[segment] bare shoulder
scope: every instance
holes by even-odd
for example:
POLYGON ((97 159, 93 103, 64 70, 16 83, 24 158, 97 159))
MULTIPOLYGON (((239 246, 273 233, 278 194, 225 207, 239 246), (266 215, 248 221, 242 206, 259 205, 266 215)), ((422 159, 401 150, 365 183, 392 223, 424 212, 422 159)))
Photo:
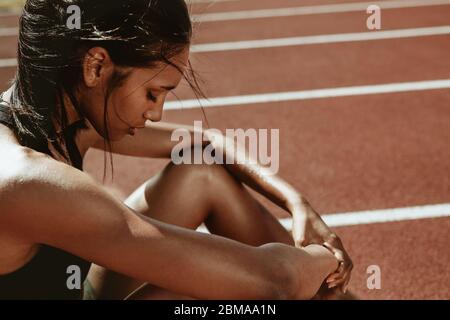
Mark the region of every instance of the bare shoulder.
POLYGON ((63 163, 57 161, 47 156, 24 149, 18 150, 19 154, 8 154, 9 161, 14 158, 18 164, 10 171, 3 170, 0 179, 0 236, 6 228, 10 239, 14 239, 14 245, 21 243, 30 245, 39 244, 45 244, 64 250, 89 261, 108 266, 113 269, 118 267, 120 272, 124 270, 130 272, 129 266, 124 262, 117 261, 116 256, 129 255, 134 251, 129 249, 135 245, 136 239, 130 230, 143 224, 143 220, 88 175, 63 163), (114 245, 117 241, 123 244, 123 249, 114 245))
POLYGON ((0 161, 0 191, 7 187, 9 182, 22 178, 28 174, 32 174, 34 170, 29 171, 37 164, 38 164, 44 160, 47 162, 53 158, 45 154, 36 151, 30 148, 20 145, 18 140, 11 129, 0 123, 0 148, 1 152, 0 161))
POLYGON ((36 184, 60 182, 65 175, 77 176, 77 170, 69 166, 55 160, 49 156, 26 147, 9 145, 4 148, 3 156, 0 159, 0 195, 12 191, 18 191, 22 187, 28 186, 31 184, 36 184))
POLYGON ((110 243, 118 233, 126 231, 127 218, 132 214, 123 203, 108 192, 90 176, 66 164, 55 160, 47 156, 27 150, 22 150, 20 155, 15 155, 18 165, 8 173, 3 172, 0 181, 0 234, 2 226, 8 226, 8 233, 13 234, 23 241, 30 243, 42 243, 61 248, 80 256, 86 257, 86 250, 95 248, 92 244, 93 239, 103 239, 110 243))
POLYGON ((62 208, 66 207, 80 195, 100 193, 102 189, 90 176, 66 164, 57 161, 46 155, 24 147, 8 148, 7 154, 0 158, 0 220, 14 218, 13 220, 33 218, 33 214, 40 215, 40 220, 44 219, 46 215, 40 213, 47 212, 51 212, 53 208, 62 208))

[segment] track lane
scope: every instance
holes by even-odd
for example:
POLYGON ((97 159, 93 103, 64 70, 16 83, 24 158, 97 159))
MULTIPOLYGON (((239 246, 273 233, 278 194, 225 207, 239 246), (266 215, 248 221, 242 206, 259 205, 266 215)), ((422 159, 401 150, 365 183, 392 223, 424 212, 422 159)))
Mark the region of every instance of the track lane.
MULTIPOLYGON (((269 0, 237 0, 235 1, 213 1, 206 3, 202 3, 192 4, 191 7, 193 13, 198 14, 209 12, 224 12, 248 10, 280 8, 287 7, 287 8, 295 6, 309 6, 333 4, 352 3, 365 2, 360 0, 275 0, 277 1, 269 0)), ((378 1, 383 2, 384 0, 378 1)))
MULTIPOLYGON (((293 91, 364 85, 444 79, 450 78, 450 61, 447 57, 450 49, 450 36, 432 36, 415 38, 372 41, 285 47, 196 54, 192 58, 194 67, 199 73, 205 84, 205 91, 209 97, 237 96, 251 94, 293 91)), ((174 92, 181 99, 190 99, 194 97, 185 83, 174 92)))
MULTIPOLYGON (((218 41, 217 34, 220 34, 220 42, 233 41, 264 39, 342 33, 361 32, 367 32, 366 20, 368 16, 365 12, 349 12, 347 13, 341 13, 272 18, 238 21, 214 22, 205 22, 196 24, 196 28, 195 43, 212 43, 218 41), (285 27, 289 24, 289 28, 285 27)), ((382 30, 425 27, 445 25, 450 21, 450 5, 444 6, 416 7, 413 8, 391 9, 382 11, 382 30)))
POLYGON ((448 231, 450 227, 450 218, 441 218, 439 219, 430 219, 338 228, 336 230, 344 242, 353 260, 355 267, 352 273, 352 278, 349 288, 362 299, 450 299, 450 292, 447 287, 450 282, 450 273, 447 268, 450 257, 448 246, 449 238, 448 231), (368 276, 367 267, 371 265, 378 265, 381 270, 381 290, 368 290, 367 285, 368 276))
MULTIPOLYGON (((210 126, 223 130, 227 128, 280 128, 280 176, 286 179, 307 196, 320 213, 357 211, 450 202, 450 170, 448 141, 450 141, 448 101, 450 97, 449 90, 429 91, 313 100, 307 101, 249 105, 242 107, 213 108, 205 110, 210 126)), ((155 166, 152 159, 139 159, 117 156, 115 171, 117 176, 114 185, 126 195, 163 165, 155 166), (145 174, 140 170, 130 172, 129 167, 145 169, 145 174)), ((203 120, 200 109, 164 112, 164 121, 178 122, 193 125, 193 120, 203 120)), ((100 152, 95 151, 86 158, 87 171, 93 174, 97 179, 101 179, 103 160, 100 152)), ((281 210, 272 208, 276 216, 285 216, 281 210)))

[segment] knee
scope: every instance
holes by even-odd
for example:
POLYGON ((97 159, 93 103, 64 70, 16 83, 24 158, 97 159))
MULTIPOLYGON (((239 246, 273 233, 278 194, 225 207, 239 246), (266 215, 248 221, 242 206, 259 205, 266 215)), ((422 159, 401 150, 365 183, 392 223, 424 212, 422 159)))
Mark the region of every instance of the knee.
POLYGON ((259 247, 266 252, 266 256, 270 256, 270 263, 273 266, 269 269, 277 270, 277 281, 281 286, 281 295, 283 299, 311 299, 317 292, 328 275, 332 273, 337 267, 337 261, 331 253, 325 248, 319 245, 310 245, 304 248, 300 249, 278 243, 270 243, 259 247))
POLYGON ((167 169, 181 175, 185 179, 192 182, 200 183, 201 186, 210 187, 225 180, 230 174, 223 165, 217 164, 183 164, 177 165, 170 163, 166 169, 167 169))
POLYGON ((305 263, 304 271, 301 276, 299 286, 301 289, 301 295, 303 299, 311 299, 318 291, 326 278, 338 268, 338 261, 330 251, 322 246, 313 244, 308 246, 303 249, 307 254, 306 265, 305 263))

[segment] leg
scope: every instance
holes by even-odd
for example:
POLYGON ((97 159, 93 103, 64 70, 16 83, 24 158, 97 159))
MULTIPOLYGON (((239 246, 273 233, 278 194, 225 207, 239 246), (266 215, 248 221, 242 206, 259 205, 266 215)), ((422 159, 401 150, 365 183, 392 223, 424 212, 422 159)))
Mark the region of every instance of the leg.
POLYGON ((169 164, 162 173, 153 178, 138 189, 126 200, 126 204, 141 213, 164 222, 191 229, 195 229, 204 222, 210 232, 248 244, 256 246, 271 242, 279 242, 293 245, 292 237, 270 213, 259 202, 254 199, 241 183, 232 176, 220 165, 185 165, 177 166, 169 164))
MULTIPOLYGON (((129 206, 138 212, 162 221, 187 228, 195 229, 204 221, 210 232, 256 246, 271 242, 278 242, 293 245, 292 237, 267 210, 252 197, 240 182, 233 178, 221 165, 185 165, 177 166, 169 164, 163 171, 151 179, 135 191, 125 202, 129 206)), ((143 296, 135 291, 143 283, 94 265, 89 275, 89 279, 100 298, 107 298, 122 299, 134 291, 136 296, 143 296)), ((143 289, 147 290, 146 297, 163 298, 170 294, 172 300, 175 295, 158 288, 148 286, 143 289)))

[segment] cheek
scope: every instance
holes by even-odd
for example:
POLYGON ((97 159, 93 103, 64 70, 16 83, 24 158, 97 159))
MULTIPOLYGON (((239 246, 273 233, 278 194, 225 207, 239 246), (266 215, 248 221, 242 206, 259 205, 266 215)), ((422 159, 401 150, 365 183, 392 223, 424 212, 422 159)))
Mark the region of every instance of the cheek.
POLYGON ((142 99, 138 99, 136 95, 130 95, 125 97, 116 97, 112 100, 111 109, 111 119, 117 120, 123 124, 123 121, 127 122, 127 124, 135 124, 137 119, 143 118, 143 113, 146 107, 146 103, 142 99))
POLYGON ((136 103, 135 98, 134 100, 132 96, 126 97, 119 95, 114 95, 110 101, 109 107, 109 111, 111 120, 117 121, 121 122, 126 121, 133 119, 133 113, 135 113, 136 103), (123 120, 124 121, 120 121, 120 119, 123 120))

